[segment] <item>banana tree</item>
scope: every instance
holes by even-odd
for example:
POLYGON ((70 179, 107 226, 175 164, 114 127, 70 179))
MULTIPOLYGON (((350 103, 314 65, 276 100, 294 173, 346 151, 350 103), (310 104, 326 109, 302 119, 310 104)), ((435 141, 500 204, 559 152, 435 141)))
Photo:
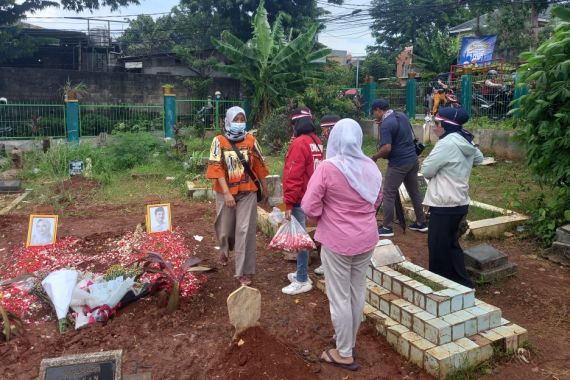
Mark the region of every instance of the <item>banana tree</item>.
POLYGON ((253 95, 253 121, 258 122, 264 119, 274 107, 284 104, 285 100, 301 93, 309 83, 322 78, 321 64, 315 61, 325 57, 330 53, 330 49, 316 48, 316 35, 319 25, 314 23, 307 31, 292 39, 290 34, 286 35, 283 25, 286 15, 280 14, 271 27, 268 21, 268 14, 264 7, 265 2, 261 1, 253 19, 253 38, 246 43, 227 31, 223 32, 220 40, 213 39, 213 44, 232 63, 218 66, 218 69, 241 81, 249 95, 253 95))

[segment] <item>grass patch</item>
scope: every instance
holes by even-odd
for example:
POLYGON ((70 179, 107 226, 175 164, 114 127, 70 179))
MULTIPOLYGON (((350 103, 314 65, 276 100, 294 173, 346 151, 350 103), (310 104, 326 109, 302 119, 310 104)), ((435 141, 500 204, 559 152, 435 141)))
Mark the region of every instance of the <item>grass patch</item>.
POLYGON ((503 120, 494 120, 487 117, 474 117, 469 120, 464 126, 464 128, 470 131, 474 131, 482 129, 500 130, 509 131, 514 131, 516 125, 516 120, 512 118, 508 118, 503 120))
POLYGON ((477 365, 473 365, 465 367, 448 374, 445 379, 448 380, 475 380, 481 378, 482 376, 492 374, 494 368, 503 363, 511 362, 515 356, 514 351, 505 351, 497 347, 493 347, 493 354, 491 358, 484 362, 477 365))
POLYGON ((522 161, 509 161, 499 160, 496 164, 488 166, 477 166, 473 168, 472 174, 470 180, 470 197, 475 200, 499 207, 525 213, 527 210, 527 206, 531 200, 544 193, 544 189, 539 186, 533 179, 531 174, 522 161))
POLYGON ((177 199, 182 197, 184 189, 178 181, 167 181, 163 179, 133 179, 129 173, 121 173, 112 176, 110 181, 98 191, 94 199, 96 202, 113 203, 121 203, 142 202, 146 195, 158 195, 163 199, 177 199))
POLYGON ((475 221, 493 218, 497 217, 502 216, 502 214, 498 212, 493 211, 477 207, 471 206, 470 205, 469 210, 467 216, 467 220, 471 221, 475 221))
POLYGON ((446 289, 446 287, 439 284, 435 282, 425 278, 417 273, 408 270, 403 268, 397 267, 396 266, 395 270, 411 278, 411 279, 423 284, 429 287, 435 292, 440 291, 446 289))

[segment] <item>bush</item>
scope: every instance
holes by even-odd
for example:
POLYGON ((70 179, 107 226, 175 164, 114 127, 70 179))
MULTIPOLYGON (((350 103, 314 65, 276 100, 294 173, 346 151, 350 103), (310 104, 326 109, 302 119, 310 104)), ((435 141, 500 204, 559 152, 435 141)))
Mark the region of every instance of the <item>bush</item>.
POLYGON ((268 146, 273 151, 268 154, 280 151, 285 144, 290 140, 292 133, 289 123, 286 107, 281 107, 272 111, 268 117, 267 117, 260 123, 257 135, 260 141, 264 146, 268 146))
POLYGON ((92 174, 94 178, 103 182, 108 181, 110 174, 110 162, 104 150, 88 144, 66 144, 57 145, 53 147, 45 153, 39 150, 35 150, 27 153, 24 161, 25 169, 25 174, 27 177, 40 176, 46 176, 52 178, 63 178, 68 177, 69 162, 73 160, 81 160, 86 163, 87 158, 91 159, 92 165, 92 174))
POLYGON ((570 155, 562 153, 570 151, 570 135, 568 125, 570 125, 570 92, 567 87, 570 80, 570 63, 568 56, 570 49, 570 9, 555 7, 552 12, 562 21, 551 38, 543 43, 535 52, 528 52, 521 55, 522 60, 527 61, 519 69, 521 83, 530 87, 530 91, 516 102, 514 112, 519 113, 522 119, 518 134, 527 150, 526 163, 541 183, 551 187, 556 193, 555 199, 547 204, 538 203, 533 216, 534 232, 544 244, 549 244, 554 239, 554 231, 557 226, 570 220, 570 155))
POLYGON ((63 117, 49 116, 47 117, 43 117, 39 120, 40 134, 43 136, 66 136, 65 129, 65 121, 63 117))
POLYGON ((144 164, 150 161, 154 153, 158 152, 164 148, 164 144, 154 136, 147 132, 134 133, 132 132, 119 132, 114 135, 114 140, 109 149, 110 160, 115 170, 124 170, 133 168, 136 164, 144 164))
POLYGON ((88 113, 81 116, 80 124, 81 136, 96 136, 103 132, 110 133, 113 127, 110 119, 100 114, 94 113, 88 113))

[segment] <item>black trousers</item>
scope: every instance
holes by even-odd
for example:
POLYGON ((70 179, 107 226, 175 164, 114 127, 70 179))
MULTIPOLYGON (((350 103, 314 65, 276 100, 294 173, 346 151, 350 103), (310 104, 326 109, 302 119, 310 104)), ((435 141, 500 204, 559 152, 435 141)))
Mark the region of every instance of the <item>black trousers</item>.
POLYGON ((465 268, 464 253, 459 243, 458 231, 460 223, 466 213, 456 214, 444 214, 434 213, 432 209, 429 220, 428 244, 429 254, 429 269, 430 271, 473 289, 473 284, 465 268))

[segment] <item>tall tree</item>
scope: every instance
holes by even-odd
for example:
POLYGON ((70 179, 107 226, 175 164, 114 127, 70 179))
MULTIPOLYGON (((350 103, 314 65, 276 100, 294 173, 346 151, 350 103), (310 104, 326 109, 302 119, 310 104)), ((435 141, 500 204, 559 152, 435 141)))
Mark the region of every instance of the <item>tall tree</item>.
MULTIPOLYGON (((185 7, 193 14, 199 14, 204 13, 229 21, 229 31, 243 41, 249 40, 252 36, 253 29, 252 26, 253 15, 261 1, 258 0, 181 0, 181 5, 185 7)), ((317 0, 298 0, 294 1, 274 0, 267 0, 264 5, 268 15, 268 21, 272 23, 277 19, 279 13, 285 13, 292 17, 283 22, 285 28, 295 28, 296 32, 307 30, 315 21, 319 17, 327 14, 327 11, 317 5, 317 0)), ((344 0, 327 0, 327 3, 336 4, 342 4, 344 0)))
MULTIPOLYGON (((371 27, 373 35, 376 39, 377 45, 383 46, 392 51, 400 51, 406 46, 413 46, 417 49, 416 43, 420 37, 430 40, 438 32, 443 31, 450 26, 466 20, 468 13, 467 1, 459 1, 451 4, 448 0, 373 0, 370 13, 374 21, 371 27)), ((422 55, 425 52, 419 51, 422 55)))
POLYGON ((131 4, 138 4, 140 0, 34 0, 0 0, 0 62, 4 62, 23 57, 32 55, 37 49, 37 47, 45 41, 44 39, 32 39, 21 33, 21 28, 16 25, 19 21, 26 18, 26 13, 33 13, 49 7, 58 7, 62 9, 75 11, 92 10, 97 9, 101 6, 110 6, 112 11, 121 6, 125 6, 131 4))
POLYGON ((129 26, 118 40, 123 44, 125 53, 129 55, 142 55, 160 52, 167 52, 171 50, 173 45, 171 37, 173 33, 172 26, 172 21, 170 17, 160 17, 155 21, 151 16, 145 15, 141 15, 129 22, 129 26))
POLYGON ((0 0, 0 26, 11 25, 25 18, 26 13, 33 13, 49 7, 58 7, 65 10, 69 10, 79 12, 86 10, 93 10, 98 9, 102 6, 109 6, 112 12, 122 6, 126 6, 130 4, 139 4, 139 0, 25 0, 21 1, 9 0, 0 0))
POLYGON ((243 82, 249 95, 253 95, 253 108, 255 115, 254 120, 258 122, 268 115, 273 107, 284 104, 286 98, 293 98, 304 90, 310 80, 320 77, 322 73, 320 64, 314 62, 330 53, 330 49, 323 49, 315 50, 316 36, 318 24, 314 24, 305 32, 290 40, 284 31, 284 15, 278 15, 271 27, 268 20, 268 14, 261 0, 253 18, 253 37, 249 42, 245 43, 228 31, 223 31, 221 40, 213 40, 217 49, 233 63, 221 66, 219 68, 243 82))

